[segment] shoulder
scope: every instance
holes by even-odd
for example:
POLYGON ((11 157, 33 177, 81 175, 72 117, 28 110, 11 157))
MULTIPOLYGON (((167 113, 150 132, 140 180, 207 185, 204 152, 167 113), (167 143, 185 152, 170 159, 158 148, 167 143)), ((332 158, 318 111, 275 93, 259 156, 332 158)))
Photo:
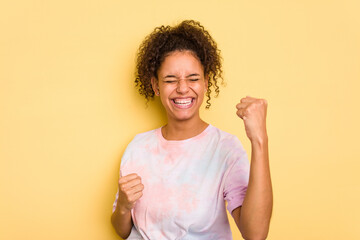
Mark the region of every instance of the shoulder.
POLYGON ((138 156, 140 154, 144 154, 144 149, 151 144, 155 142, 156 142, 158 129, 154 129, 149 131, 137 134, 135 136, 130 142, 127 146, 122 156, 121 161, 121 166, 125 165, 126 164, 134 158, 134 156, 138 156))
POLYGON ((154 129, 152 130, 137 134, 135 136, 130 143, 129 142, 128 148, 130 147, 134 147, 139 145, 140 144, 144 144, 148 142, 154 141, 157 137, 157 132, 158 134, 159 129, 154 129))
POLYGON ((213 126, 212 132, 213 136, 217 141, 217 145, 219 149, 220 148, 222 153, 227 156, 231 158, 231 156, 246 156, 246 152, 242 144, 238 138, 237 136, 222 130, 218 128, 213 126))
POLYGON ((237 136, 222 130, 214 126, 212 126, 212 134, 218 139, 219 143, 224 144, 237 145, 241 145, 241 143, 237 136))
POLYGON ((142 147, 150 144, 156 142, 157 136, 157 131, 158 133, 159 129, 154 129, 149 131, 137 134, 135 136, 130 142, 127 146, 124 153, 123 158, 140 150, 144 148, 142 147))

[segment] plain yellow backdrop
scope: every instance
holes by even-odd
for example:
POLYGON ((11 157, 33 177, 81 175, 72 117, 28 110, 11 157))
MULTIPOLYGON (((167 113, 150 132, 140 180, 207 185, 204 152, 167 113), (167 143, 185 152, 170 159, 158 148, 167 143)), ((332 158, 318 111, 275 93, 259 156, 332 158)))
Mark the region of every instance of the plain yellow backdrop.
MULTIPOLYGON (((197 1, 123 1, 119 0, 9 1, 0 2, 0 239, 5 240, 80 240, 120 239, 111 227, 110 218, 115 193, 121 156, 126 146, 135 134, 158 127, 165 123, 164 114, 156 100, 146 108, 144 99, 135 91, 133 80, 135 52, 142 39, 158 25, 176 24, 185 19, 199 20, 210 32, 222 51, 226 84, 217 99, 213 99, 210 110, 201 109, 203 118, 214 125, 239 137, 250 155, 250 146, 245 134, 242 121, 235 115, 235 104, 246 95, 268 99, 268 133, 270 141, 270 156, 274 195, 274 210, 268 239, 279 240, 360 239, 360 191, 359 114, 360 94, 360 1, 343 0, 313 1, 221 1, 217 0, 197 1)), ((231 221, 234 239, 242 239, 235 226, 231 221)))

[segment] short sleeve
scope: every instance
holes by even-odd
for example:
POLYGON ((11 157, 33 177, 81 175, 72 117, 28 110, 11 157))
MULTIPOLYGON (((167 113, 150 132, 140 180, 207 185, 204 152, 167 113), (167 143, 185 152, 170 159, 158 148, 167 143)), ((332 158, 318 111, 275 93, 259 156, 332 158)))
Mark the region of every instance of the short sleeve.
POLYGON ((245 197, 249 180, 249 176, 250 166, 248 158, 246 153, 239 140, 236 138, 235 142, 233 146, 234 147, 229 156, 227 160, 229 165, 229 166, 224 176, 224 191, 223 189, 224 199, 228 202, 227 209, 231 215, 234 209, 242 205, 245 197))
MULTIPOLYGON (((121 159, 121 161, 119 173, 119 179, 122 175, 122 173, 121 169, 124 164, 128 161, 131 155, 131 149, 133 144, 132 143, 134 140, 131 142, 130 142, 125 151, 121 159)), ((115 200, 113 204, 113 207, 112 212, 115 212, 117 205, 117 203, 119 195, 119 188, 115 196, 115 200)))
POLYGON ((113 207, 112 212, 114 213, 116 209, 117 205, 117 202, 119 194, 119 189, 116 194, 114 204, 113 202, 113 207))
MULTIPOLYGON (((150 137, 154 135, 152 134, 148 134, 154 132, 154 130, 151 131, 139 134, 136 135, 128 145, 125 150, 123 155, 122 155, 119 174, 119 177, 128 175, 129 173, 127 166, 132 165, 130 166, 134 166, 134 160, 133 162, 134 156, 139 150, 139 146, 143 146, 144 142, 144 138, 145 140, 150 137)), ((113 204, 113 213, 116 209, 119 195, 119 188, 116 194, 115 199, 115 200, 113 204)))
MULTIPOLYGON (((119 187, 115 196, 115 200, 113 204, 113 207, 112 212, 115 212, 117 205, 117 203, 119 195, 119 187)), ((121 172, 121 168, 120 170, 119 177, 123 176, 122 175, 121 172)))

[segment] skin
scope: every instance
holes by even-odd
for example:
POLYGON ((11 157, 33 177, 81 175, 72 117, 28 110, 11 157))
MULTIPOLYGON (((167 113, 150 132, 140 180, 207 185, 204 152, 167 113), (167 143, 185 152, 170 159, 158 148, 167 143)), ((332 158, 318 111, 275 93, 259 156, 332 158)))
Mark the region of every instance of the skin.
POLYGON ((163 136, 169 140, 182 140, 190 138, 199 134, 209 125, 200 118, 199 110, 204 98, 208 85, 207 79, 204 75, 203 66, 195 54, 189 51, 177 51, 168 55, 158 70, 158 79, 154 78, 151 80, 154 92, 160 99, 166 111, 168 122, 162 129, 163 136), (178 107, 173 103, 173 99, 191 98, 193 99, 193 103, 191 107, 184 109, 178 107))
MULTIPOLYGON (((204 74, 203 66, 195 54, 189 51, 176 51, 168 54, 158 71, 158 78, 153 77, 151 81, 154 92, 159 97, 166 111, 168 122, 162 129, 162 134, 166 140, 184 140, 199 134, 209 125, 200 118, 199 110, 208 86, 208 78, 204 74), (187 104, 178 104, 183 101, 187 104)), ((266 100, 248 97, 240 99, 240 103, 236 105, 238 117, 243 120, 247 136, 250 140, 252 149, 249 184, 243 205, 233 210, 232 215, 243 237, 247 240, 255 240, 266 239, 268 232, 272 209, 272 189, 270 175, 268 151, 268 140, 266 128, 266 120, 267 104, 266 100)), ((117 207, 112 216, 112 224, 120 236, 124 238, 129 236, 133 224, 130 212, 142 194, 143 187, 140 177, 135 173, 119 178, 119 195, 117 207)))
POLYGON ((119 236, 125 239, 130 235, 131 229, 133 225, 131 217, 131 210, 134 206, 137 200, 142 197, 142 192, 145 186, 141 182, 141 177, 134 173, 119 178, 118 187, 119 191, 119 195, 116 209, 115 210, 111 217, 112 224, 119 236))
POLYGON ((243 120, 247 136, 251 143, 251 159, 249 183, 246 195, 242 206, 233 210, 232 214, 237 225, 244 239, 249 240, 257 240, 266 239, 268 233, 273 203, 272 185, 270 175, 268 148, 268 138, 266 128, 267 101, 263 99, 258 99, 247 96, 246 98, 242 98, 239 104, 236 105, 237 111, 237 115, 243 120))

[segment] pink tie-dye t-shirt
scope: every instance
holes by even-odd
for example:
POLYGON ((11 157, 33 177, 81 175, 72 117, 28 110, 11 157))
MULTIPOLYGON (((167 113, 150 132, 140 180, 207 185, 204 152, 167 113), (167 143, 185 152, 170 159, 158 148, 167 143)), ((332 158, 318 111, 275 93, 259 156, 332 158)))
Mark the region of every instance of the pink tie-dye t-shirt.
MULTIPOLYGON (((228 203, 227 208, 230 213, 236 208, 242 205, 247 188, 249 177, 249 162, 246 153, 237 137, 210 125, 201 134, 189 139, 178 141, 170 141, 163 138, 160 128, 137 135, 128 146, 121 161, 120 175, 125 176, 132 173, 138 174, 141 178, 144 185, 143 195, 136 203, 131 212, 134 226, 128 239, 144 239, 159 240, 163 239, 202 240, 209 240, 232 239, 231 233, 225 207, 225 199, 228 203)), ((115 211, 117 202, 118 193, 112 210, 115 211)))

